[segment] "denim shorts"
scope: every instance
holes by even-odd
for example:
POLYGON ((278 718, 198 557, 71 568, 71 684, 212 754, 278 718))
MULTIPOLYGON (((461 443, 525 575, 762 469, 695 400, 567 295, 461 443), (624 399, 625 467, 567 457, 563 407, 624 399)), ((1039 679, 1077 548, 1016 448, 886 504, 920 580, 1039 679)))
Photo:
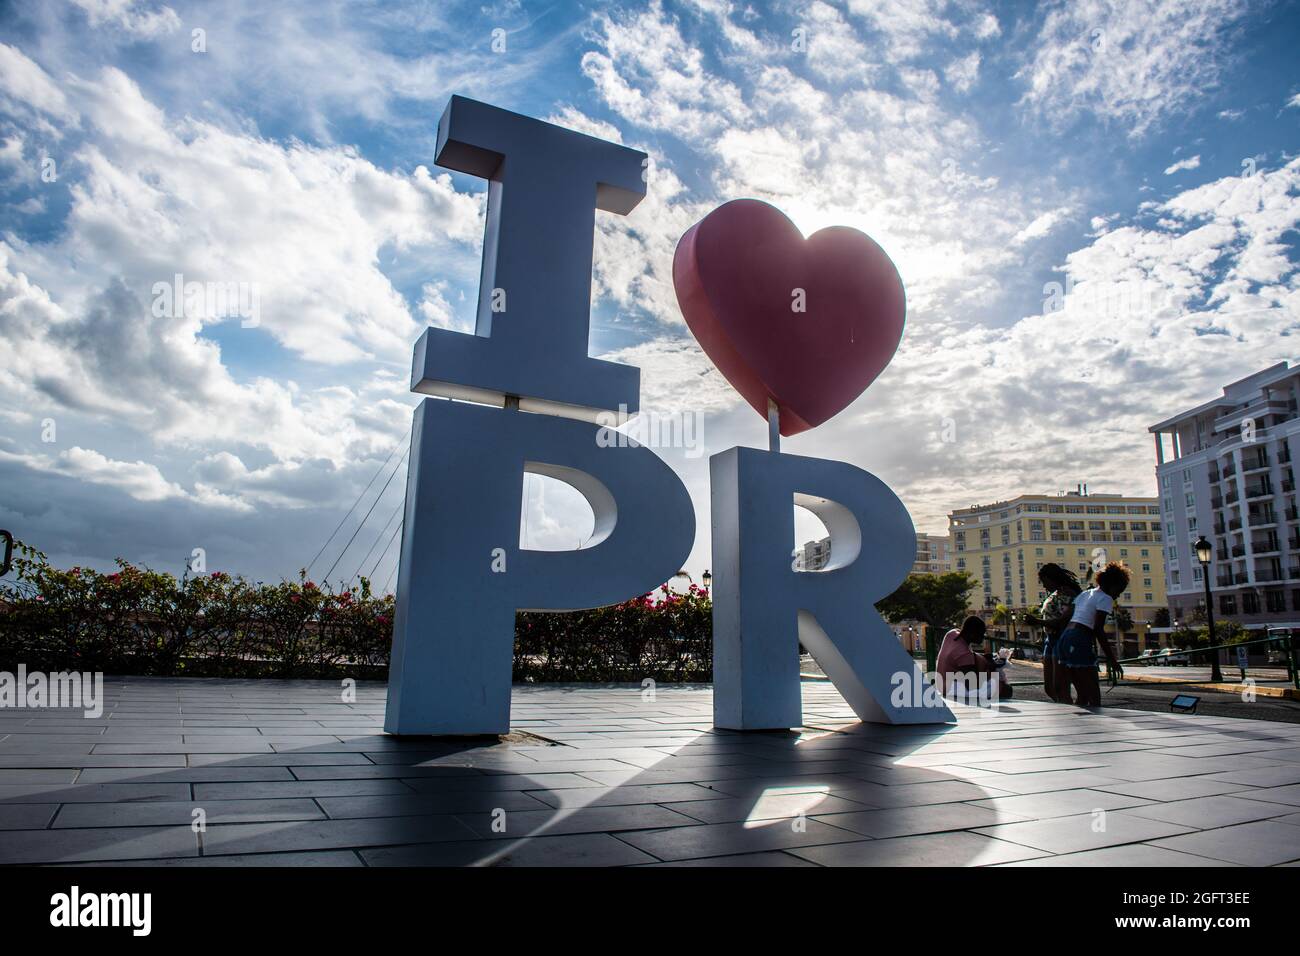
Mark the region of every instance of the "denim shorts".
POLYGON ((1072 623, 1062 634, 1056 643, 1055 654, 1059 665, 1067 667, 1082 668, 1096 668, 1097 659, 1094 647, 1094 636, 1091 630, 1072 623))

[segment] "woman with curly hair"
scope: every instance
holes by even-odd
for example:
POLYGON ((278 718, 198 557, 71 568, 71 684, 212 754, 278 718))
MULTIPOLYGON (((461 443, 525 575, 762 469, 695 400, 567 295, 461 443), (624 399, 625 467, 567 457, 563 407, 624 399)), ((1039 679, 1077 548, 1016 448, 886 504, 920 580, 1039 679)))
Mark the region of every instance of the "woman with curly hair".
POLYGON ((1128 587, 1130 576, 1128 569, 1118 562, 1110 562, 1095 577, 1095 587, 1081 592, 1074 600, 1072 616, 1057 645, 1057 661, 1058 677, 1063 670, 1065 678, 1077 693, 1077 703, 1084 707, 1101 707, 1101 699, 1097 661, 1094 643, 1099 644, 1108 662, 1108 669, 1112 676, 1123 676, 1115 654, 1105 635, 1104 628, 1107 615, 1113 611, 1115 601, 1128 587))
POLYGON ((1072 616, 1074 599, 1078 596, 1082 589, 1074 573, 1055 563, 1043 564, 1038 572, 1039 582, 1048 595, 1037 615, 1026 615, 1029 624, 1044 629, 1043 654, 1043 679, 1044 689, 1049 699, 1060 702, 1071 703, 1070 686, 1068 680, 1057 672, 1057 645, 1060 637, 1067 627, 1072 616))

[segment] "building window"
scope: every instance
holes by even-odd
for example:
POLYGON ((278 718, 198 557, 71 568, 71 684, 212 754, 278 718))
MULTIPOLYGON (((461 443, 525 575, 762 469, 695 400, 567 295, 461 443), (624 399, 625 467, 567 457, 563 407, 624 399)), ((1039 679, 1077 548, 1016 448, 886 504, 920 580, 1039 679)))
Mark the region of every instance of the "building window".
POLYGON ((1249 615, 1259 613, 1259 604, 1257 595, 1253 592, 1247 591, 1242 594, 1243 613, 1249 615))
MULTIPOLYGON (((1236 599, 1234 595, 1223 595, 1220 599, 1220 613, 1224 615, 1232 615, 1236 613, 1236 599)), ((1300 607, 1300 591, 1295 592, 1298 605, 1300 607)))

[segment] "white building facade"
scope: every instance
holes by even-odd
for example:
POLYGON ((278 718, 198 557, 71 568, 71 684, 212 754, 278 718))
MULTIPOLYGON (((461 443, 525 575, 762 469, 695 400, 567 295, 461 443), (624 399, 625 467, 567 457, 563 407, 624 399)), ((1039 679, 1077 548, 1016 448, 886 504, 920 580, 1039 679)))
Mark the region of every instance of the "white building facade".
POLYGON ((1300 447, 1300 369, 1282 362, 1225 387, 1221 396, 1149 427, 1155 438, 1157 484, 1166 539, 1166 582, 1171 618, 1187 623, 1205 602, 1203 570, 1193 549, 1202 534, 1214 547, 1209 572, 1216 618, 1254 627, 1273 625, 1300 626, 1300 524, 1291 449, 1300 447))

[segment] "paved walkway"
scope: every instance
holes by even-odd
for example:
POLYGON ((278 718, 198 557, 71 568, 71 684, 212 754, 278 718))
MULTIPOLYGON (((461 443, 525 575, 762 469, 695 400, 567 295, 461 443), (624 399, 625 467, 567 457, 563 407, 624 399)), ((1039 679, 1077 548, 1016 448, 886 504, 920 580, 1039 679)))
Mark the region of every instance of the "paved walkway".
POLYGON ((360 685, 355 703, 343 703, 338 683, 116 679, 107 684, 108 706, 98 720, 58 710, 0 710, 0 863, 133 863, 177 865, 1210 865, 1300 865, 1300 725, 1114 710, 1094 714, 1046 703, 1014 701, 991 712, 962 707, 956 727, 896 728, 859 724, 829 683, 804 683, 806 729, 789 733, 738 734, 712 730, 708 687, 661 686, 651 701, 636 687, 518 687, 514 699, 514 735, 503 741, 399 740, 382 735, 383 685, 360 685))

